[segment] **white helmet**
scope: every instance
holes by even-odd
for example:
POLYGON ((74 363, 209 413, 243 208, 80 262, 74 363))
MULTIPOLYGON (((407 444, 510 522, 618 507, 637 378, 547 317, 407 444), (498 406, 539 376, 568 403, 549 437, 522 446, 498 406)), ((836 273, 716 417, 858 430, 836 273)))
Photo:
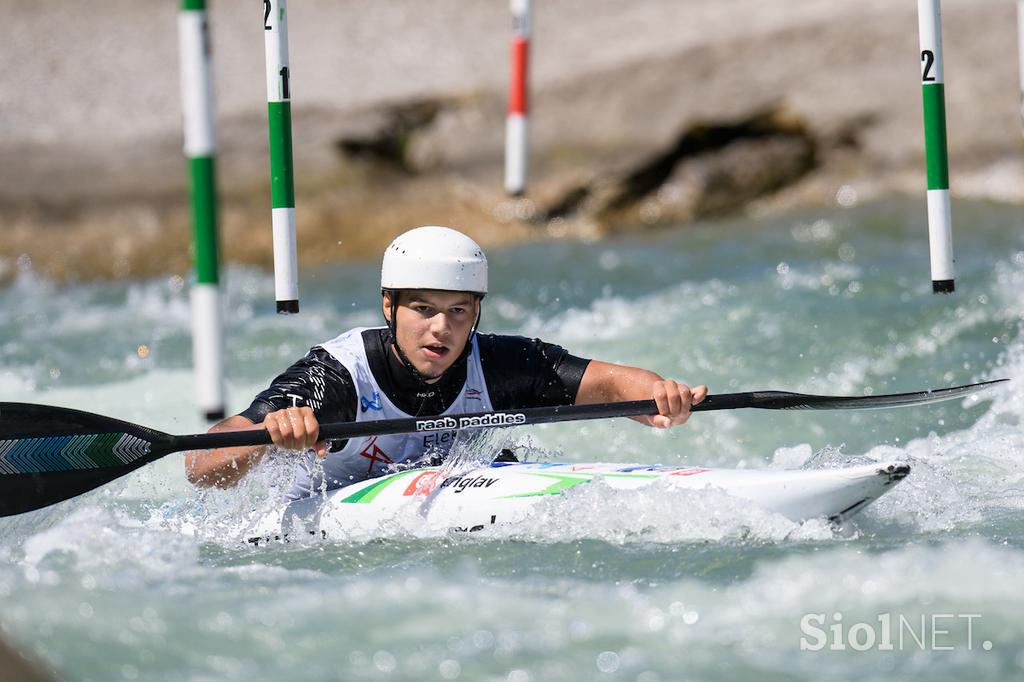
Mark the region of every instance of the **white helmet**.
POLYGON ((381 288, 385 290, 420 289, 451 291, 464 291, 484 295, 488 289, 487 260, 480 246, 465 234, 451 228, 438 226, 425 226, 410 230, 397 237, 384 252, 381 276, 381 288))

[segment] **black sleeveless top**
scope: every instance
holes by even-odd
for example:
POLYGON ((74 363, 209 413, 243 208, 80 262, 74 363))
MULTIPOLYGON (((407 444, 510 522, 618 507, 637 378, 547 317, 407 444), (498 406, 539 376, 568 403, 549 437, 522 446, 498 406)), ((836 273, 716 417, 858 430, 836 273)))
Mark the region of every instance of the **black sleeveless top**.
MULTIPOLYGON (((477 333, 481 364, 492 405, 495 410, 503 410, 573 404, 589 360, 570 355, 563 347, 524 337, 477 333)), ((261 423, 268 413, 291 406, 310 406, 321 423, 355 421, 360 399, 348 370, 323 348, 318 346, 274 379, 268 389, 261 392, 241 414, 255 423, 261 423)), ((364 330, 362 335, 371 371, 381 388, 398 408, 411 415, 430 416, 441 414, 455 401, 466 379, 466 362, 463 356, 434 384, 422 384, 392 352, 390 332, 385 327, 364 330)), ((343 448, 343 442, 334 442, 331 449, 343 448)))

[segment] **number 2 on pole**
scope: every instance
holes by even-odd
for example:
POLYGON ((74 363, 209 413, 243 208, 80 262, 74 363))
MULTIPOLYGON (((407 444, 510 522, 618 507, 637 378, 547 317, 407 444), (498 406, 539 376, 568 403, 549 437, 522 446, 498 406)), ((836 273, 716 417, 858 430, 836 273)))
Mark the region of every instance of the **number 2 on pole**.
POLYGON ((922 79, 923 82, 935 82, 935 76, 930 74, 935 61, 934 53, 930 50, 923 50, 921 54, 921 59, 925 64, 922 79))
POLYGON ((265 12, 264 21, 264 28, 268 31, 273 30, 269 23, 269 21, 272 9, 271 4, 271 0, 264 0, 264 8, 265 12))

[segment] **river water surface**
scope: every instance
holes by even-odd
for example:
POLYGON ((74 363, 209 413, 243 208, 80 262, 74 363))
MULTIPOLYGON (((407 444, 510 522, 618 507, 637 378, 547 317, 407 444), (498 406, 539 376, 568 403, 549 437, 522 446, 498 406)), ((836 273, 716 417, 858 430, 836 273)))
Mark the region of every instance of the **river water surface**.
MULTIPOLYGON (((271 459, 235 491, 198 491, 185 482, 181 455, 173 455, 92 493, 48 509, 0 520, 0 627, 7 638, 72 680, 570 680, 1007 679, 1024 677, 1024 437, 1020 426, 1024 413, 1024 217, 1018 208, 968 202, 955 206, 958 292, 945 298, 930 294, 924 203, 896 201, 845 209, 807 211, 761 221, 739 220, 587 244, 542 243, 491 252, 492 285, 482 322, 484 330, 540 336, 580 355, 646 367, 721 392, 769 389, 848 395, 909 391, 1003 377, 1016 380, 984 398, 890 411, 808 413, 743 411, 697 414, 686 427, 660 433, 624 419, 504 431, 491 446, 513 445, 530 458, 775 468, 903 459, 914 467, 911 476, 843 529, 818 521, 798 525, 712 491, 678 498, 664 491, 612 491, 599 483, 546 502, 531 524, 486 538, 381 528, 378 538, 253 546, 244 542, 251 519, 272 510, 291 473, 287 454, 271 459)), ((188 291, 181 277, 69 286, 42 281, 24 261, 16 281, 0 291, 0 399, 77 407, 178 434, 205 430, 191 402, 188 291)), ((229 406, 235 412, 310 346, 353 326, 379 323, 377 263, 304 272, 300 317, 274 316, 272 276, 260 271, 233 268, 226 273, 229 406)))

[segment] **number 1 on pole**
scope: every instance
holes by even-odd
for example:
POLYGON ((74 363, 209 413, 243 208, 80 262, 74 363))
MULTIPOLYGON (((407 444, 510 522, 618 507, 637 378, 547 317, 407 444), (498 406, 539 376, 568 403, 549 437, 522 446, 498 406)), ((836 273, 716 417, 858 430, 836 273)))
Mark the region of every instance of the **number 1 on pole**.
POLYGON ((934 293, 951 293, 955 290, 953 260, 952 231, 950 209, 948 160, 944 90, 944 78, 941 33, 940 0, 918 0, 919 27, 927 178, 927 195, 931 276, 934 293))
POLYGON ((276 304, 278 314, 299 313, 299 301, 297 281, 297 261, 291 119, 291 97, 289 77, 286 7, 286 0, 264 0, 263 13, 265 40, 269 138, 271 173, 272 213, 276 304))

